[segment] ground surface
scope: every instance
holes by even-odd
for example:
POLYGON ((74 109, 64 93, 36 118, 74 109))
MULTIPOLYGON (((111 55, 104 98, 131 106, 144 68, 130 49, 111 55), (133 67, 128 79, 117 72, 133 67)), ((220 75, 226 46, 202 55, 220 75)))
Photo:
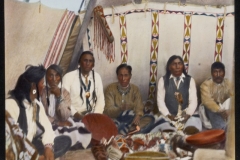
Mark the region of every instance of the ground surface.
POLYGON ((88 149, 80 149, 72 151, 69 151, 63 156, 58 160, 81 160, 79 159, 86 160, 95 160, 95 159, 92 153, 90 148, 88 149))

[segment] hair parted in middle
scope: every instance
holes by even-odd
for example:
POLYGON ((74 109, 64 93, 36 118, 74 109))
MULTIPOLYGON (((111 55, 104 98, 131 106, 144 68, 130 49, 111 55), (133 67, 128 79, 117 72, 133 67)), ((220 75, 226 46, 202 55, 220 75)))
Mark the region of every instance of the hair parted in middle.
POLYGON ((129 74, 132 74, 132 67, 129 65, 125 63, 124 63, 122 64, 121 64, 117 67, 116 72, 117 76, 119 71, 119 70, 123 68, 126 68, 128 70, 129 74))
MULTIPOLYGON (((170 72, 169 67, 171 64, 175 59, 179 59, 182 63, 184 66, 184 62, 181 56, 176 55, 172 55, 168 60, 166 66, 166 72, 165 77, 166 75, 166 79, 167 85, 166 83, 167 87, 169 83, 169 79, 171 75, 171 70, 170 72)), ((186 77, 190 77, 189 76, 186 71, 185 66, 183 68, 183 73, 186 77)))
MULTIPOLYGON (((96 105, 97 99, 96 91, 95 87, 96 89, 95 82, 95 73, 93 69, 92 72, 93 80, 94 88, 92 93, 93 105, 96 105)), ((80 97, 84 103, 83 96, 83 85, 84 87, 83 81, 81 77, 81 67, 79 67, 79 77, 81 86, 80 91, 80 97)), ((93 57, 93 61, 95 64, 95 59, 93 53, 90 51, 84 51, 80 56, 78 62, 80 65, 80 61, 83 56, 87 54, 91 55, 93 57)))
POLYGON ((78 61, 79 65, 80 63, 80 61, 83 56, 87 54, 91 55, 93 57, 93 61, 95 64, 95 59, 93 53, 90 51, 86 51, 82 52, 82 53, 79 58, 78 61))
MULTIPOLYGON (((46 83, 47 96, 47 100, 48 106, 50 104, 49 100, 48 91, 48 87, 47 76, 47 72, 51 69, 57 72, 57 73, 60 77, 61 84, 62 85, 63 70, 62 69, 59 65, 53 64, 49 66, 46 71, 45 81, 46 83)), ((61 86, 60 91, 61 93, 62 91, 62 86, 61 86)))

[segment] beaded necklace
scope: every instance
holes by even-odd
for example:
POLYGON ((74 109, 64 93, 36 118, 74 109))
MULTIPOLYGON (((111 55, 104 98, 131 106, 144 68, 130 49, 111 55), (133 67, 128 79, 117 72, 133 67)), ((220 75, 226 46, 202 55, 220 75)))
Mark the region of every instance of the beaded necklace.
POLYGON ((131 88, 130 84, 126 87, 125 88, 120 86, 120 84, 118 84, 117 87, 118 90, 121 95, 123 95, 124 93, 124 95, 128 94, 131 88))
POLYGON ((118 83, 117 88, 119 92, 122 96, 122 104, 125 104, 126 103, 126 99, 125 94, 126 96, 129 92, 131 88, 130 85, 130 84, 126 87, 124 88, 120 86, 120 83, 119 85, 118 83))
MULTIPOLYGON (((88 112, 92 111, 92 106, 90 105, 89 96, 90 98, 90 93, 91 81, 87 81, 86 79, 86 82, 87 86, 84 84, 82 79, 81 76, 80 67, 79 70, 79 77, 81 85, 81 87, 82 85, 85 92, 86 102, 86 108, 88 112)), ((85 78, 87 79, 86 76, 85 78)), ((81 96, 81 93, 80 94, 81 96)))

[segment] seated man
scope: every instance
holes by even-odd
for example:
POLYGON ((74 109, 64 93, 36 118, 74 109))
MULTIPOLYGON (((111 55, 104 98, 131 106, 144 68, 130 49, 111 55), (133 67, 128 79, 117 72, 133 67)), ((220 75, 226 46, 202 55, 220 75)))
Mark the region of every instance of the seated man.
POLYGON ((9 92, 10 97, 5 100, 5 108, 11 116, 14 121, 19 124, 19 126, 28 139, 35 147, 40 155, 43 155, 45 159, 52 160, 61 156, 67 152, 71 145, 71 140, 68 136, 62 135, 57 137, 53 132, 51 124, 46 115, 42 103, 38 100, 39 96, 42 92, 44 86, 44 82, 45 68, 41 65, 37 66, 28 66, 25 72, 20 75, 17 81, 15 88, 9 92))
POLYGON ((77 69, 66 74, 63 78, 63 87, 70 93, 71 101, 71 113, 74 117, 74 120, 77 121, 81 120, 86 113, 102 113, 105 105, 102 81, 100 75, 93 70, 92 70, 94 66, 95 60, 92 52, 88 51, 84 51, 81 55, 79 59, 79 62, 80 68, 77 69))
POLYGON ((193 134, 202 130, 202 126, 201 121, 198 114, 194 114, 197 107, 197 96, 195 82, 193 78, 187 74, 184 65, 184 63, 181 57, 176 55, 172 55, 169 59, 167 63, 166 70, 166 74, 159 79, 158 85, 157 98, 158 108, 162 115, 166 117, 171 123, 175 124, 176 129, 182 130, 187 134, 193 134))
POLYGON ((70 137, 72 141, 72 146, 76 145, 75 146, 80 144, 83 148, 86 148, 89 144, 92 137, 90 133, 86 130, 83 123, 81 122, 74 122, 71 116, 71 108, 70 110, 71 104, 70 93, 63 87, 62 86, 62 70, 58 65, 54 64, 51 64, 47 69, 45 77, 46 81, 45 80, 46 86, 45 88, 44 88, 40 98, 45 110, 47 116, 52 125, 54 131, 56 135, 65 135, 70 137))
POLYGON ((137 125, 138 126, 142 129, 137 133, 145 133, 149 131, 151 126, 154 122, 154 117, 150 115, 147 115, 143 116, 143 104, 140 92, 137 86, 135 85, 130 83, 130 81, 132 74, 132 67, 126 64, 122 64, 117 67, 116 72, 118 80, 118 82, 113 83, 108 86, 105 91, 105 99, 106 105, 105 103, 104 113, 113 119, 117 125, 119 133, 120 133, 124 135, 136 128, 137 125))
POLYGON ((8 111, 5 110, 5 158, 6 160, 21 159, 41 160, 44 160, 44 156, 39 156, 38 152, 35 148, 34 146, 27 138, 23 133, 19 126, 10 115, 8 112, 8 111))
POLYGON ((211 67, 211 72, 212 78, 210 78, 204 81, 200 86, 201 96, 202 105, 206 107, 204 107, 206 114, 206 115, 210 122, 212 127, 212 129, 225 129, 228 116, 228 107, 224 108, 222 104, 233 95, 231 85, 228 79, 224 78, 225 74, 225 67, 223 63, 219 62, 214 62, 211 67))

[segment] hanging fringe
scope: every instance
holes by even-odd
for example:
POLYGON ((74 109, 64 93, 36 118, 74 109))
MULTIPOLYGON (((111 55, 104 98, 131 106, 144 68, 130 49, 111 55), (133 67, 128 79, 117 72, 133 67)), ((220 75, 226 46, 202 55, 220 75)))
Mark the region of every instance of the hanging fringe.
POLYGON ((114 48, 114 38, 110 29, 104 16, 103 9, 101 6, 97 6, 94 10, 94 48, 96 47, 106 55, 106 57, 110 62, 110 63, 114 61, 115 57, 114 48))

